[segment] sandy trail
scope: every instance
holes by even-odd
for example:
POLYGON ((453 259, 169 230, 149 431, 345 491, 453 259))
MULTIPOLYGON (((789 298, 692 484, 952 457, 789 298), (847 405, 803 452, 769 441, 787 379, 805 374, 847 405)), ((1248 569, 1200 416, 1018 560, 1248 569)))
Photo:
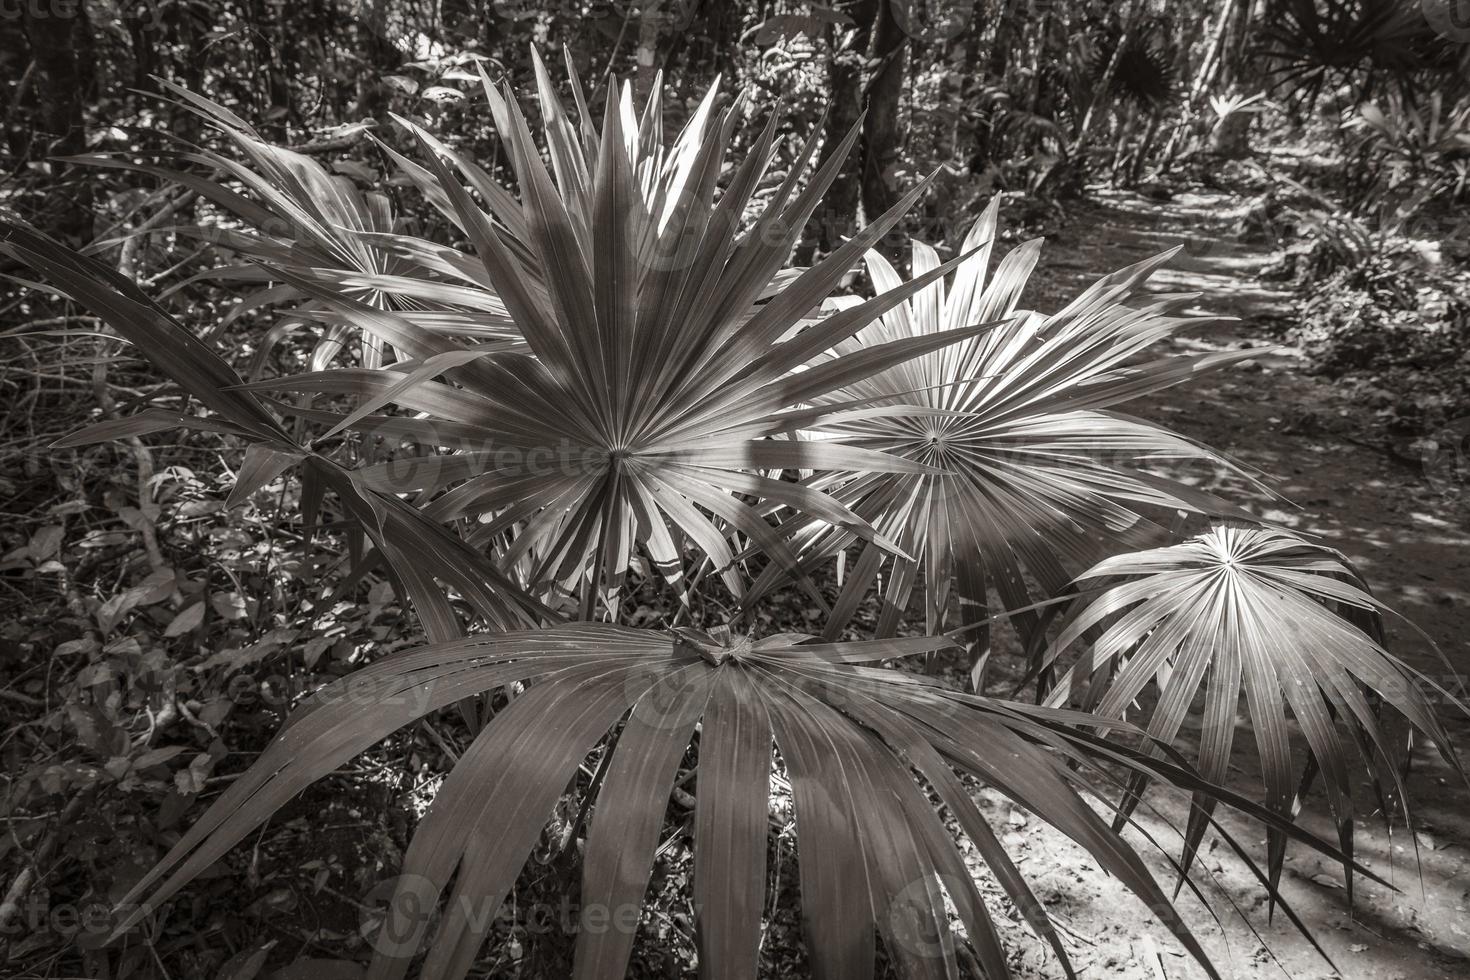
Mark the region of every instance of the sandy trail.
MULTIPOLYGON (((1451 483, 1443 470, 1412 465, 1408 445, 1385 452, 1352 435, 1363 430, 1330 383, 1305 375, 1301 359, 1288 349, 1133 405, 1134 413, 1162 422, 1254 468, 1286 501, 1231 486, 1228 494, 1265 517, 1321 538, 1353 559, 1381 598, 1430 635, 1460 674, 1470 668, 1470 521, 1470 487, 1451 483)), ((1269 926, 1261 888, 1222 843, 1203 861, 1217 882, 1207 889, 1224 931, 1194 899, 1181 900, 1186 916, 1227 976, 1245 980, 1268 977, 1421 980, 1470 976, 1470 791, 1453 777, 1429 746, 1419 746, 1409 784, 1422 877, 1416 872, 1416 841, 1401 827, 1386 833, 1364 786, 1356 857, 1402 890, 1398 892, 1360 880, 1352 915, 1347 910, 1340 869, 1299 847, 1288 851, 1283 893, 1341 971, 1335 974, 1279 913, 1269 926), (1251 932, 1258 929, 1276 962, 1251 932), (1245 919, 1229 910, 1231 900, 1245 912, 1245 919)), ((1217 349, 1273 343, 1291 310, 1289 293, 1261 285, 1257 274, 1273 257, 1265 246, 1239 244, 1230 235, 1230 213, 1242 200, 1224 193, 1190 192, 1163 203, 1108 192, 1069 214, 1064 225, 1049 238, 1028 303, 1047 310, 1105 271, 1182 243, 1184 250, 1154 281, 1166 291, 1200 291, 1199 309, 1239 319, 1207 326, 1179 342, 1179 348, 1217 349)), ((1160 979, 1205 976, 1155 922, 1124 913, 1138 904, 1092 866, 1076 848, 1032 818, 1012 840, 1025 854, 1024 872, 1037 877, 1039 894, 1064 924, 1080 976, 1160 979), (1162 951, 1156 971, 1149 944, 1162 951)), ((1392 622, 1389 647, 1424 672, 1443 677, 1447 670, 1410 626, 1392 622)), ((1233 787, 1258 798, 1253 741, 1244 718, 1236 744, 1233 787)), ((1184 805, 1155 793, 1159 814, 1144 822, 1177 855, 1179 838, 1167 824, 1183 825, 1184 805)), ((1056 960, 1036 947, 1022 955, 1023 976, 1062 976, 1056 960)), ((1301 822, 1324 837, 1333 834, 1320 793, 1313 795, 1301 822)), ((1264 859, 1264 835, 1243 820, 1226 821, 1256 859, 1264 859)), ((1458 717, 1449 726, 1461 746, 1470 750, 1470 725, 1458 717)), ((1167 860, 1155 853, 1149 860, 1160 880, 1173 884, 1167 860)))

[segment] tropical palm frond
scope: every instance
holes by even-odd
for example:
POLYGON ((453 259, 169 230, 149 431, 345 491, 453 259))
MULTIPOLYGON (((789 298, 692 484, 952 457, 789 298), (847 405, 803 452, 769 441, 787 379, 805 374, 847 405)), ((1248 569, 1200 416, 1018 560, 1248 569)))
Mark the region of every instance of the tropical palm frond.
MULTIPOLYGON (((1158 460, 1200 460, 1227 470, 1231 466, 1211 451, 1159 426, 1117 413, 1114 406, 1251 355, 1245 352, 1137 358, 1158 342, 1203 320, 1173 313, 1193 296, 1136 294, 1170 252, 1106 276, 1053 316, 1018 311, 1021 294, 1040 252, 1040 239, 1016 247, 990 271, 999 202, 997 198, 972 227, 960 251, 970 255, 947 281, 936 280, 837 348, 839 358, 912 338, 943 337, 974 321, 1002 320, 1003 326, 816 398, 881 406, 911 403, 932 409, 933 415, 868 412, 829 420, 818 428, 839 445, 886 452, 941 472, 864 475, 844 483, 826 474, 812 479, 911 556, 896 559, 884 593, 879 635, 891 635, 922 574, 928 632, 952 628, 951 599, 960 601, 959 623, 985 620, 991 589, 1026 634, 1035 629, 1033 580, 1045 598, 1056 594, 1099 556, 1099 544, 1149 541, 1158 530, 1144 510, 1234 510, 1207 494, 1142 468, 1158 460)), ((827 631, 834 638, 853 614, 888 557, 865 545, 848 571, 827 631)), ((812 528, 806 532, 804 567, 811 569, 856 542, 843 528, 812 528)), ((887 261, 871 252, 866 263, 882 298, 901 282, 887 261)), ((933 248, 914 244, 914 271, 927 276, 940 266, 933 248)), ((759 585, 774 586, 781 571, 772 568, 759 585)))
MULTIPOLYGON (((736 538, 753 544, 784 568, 796 563, 776 528, 736 494, 771 501, 873 538, 869 524, 818 490, 770 478, 763 471, 802 468, 856 472, 928 472, 924 465, 859 447, 769 439, 859 407, 853 401, 797 412, 847 384, 990 329, 968 323, 944 335, 900 338, 799 370, 953 268, 955 261, 818 323, 809 316, 848 270, 910 207, 922 184, 821 263, 793 278, 777 276, 792 246, 840 166, 829 160, 800 188, 799 178, 819 139, 814 136, 751 227, 741 232, 740 219, 776 151, 775 116, 720 193, 716 182, 736 119, 730 110, 700 112, 672 148, 661 154, 648 150, 658 127, 633 117, 629 95, 608 101, 600 129, 566 121, 543 77, 542 106, 550 173, 511 94, 486 86, 520 185, 521 199, 493 222, 445 162, 437 144, 421 138, 432 178, 472 242, 484 276, 519 328, 530 354, 472 347, 394 364, 391 371, 336 370, 255 382, 251 391, 357 396, 358 410, 336 418, 328 436, 345 429, 385 433, 435 453, 368 467, 358 478, 385 492, 423 494, 435 520, 478 519, 473 541, 500 550, 505 568, 521 567, 529 588, 547 594, 563 589, 582 595, 584 617, 597 595, 610 602, 642 548, 666 580, 682 589, 684 544, 693 543, 739 595, 736 538), (415 421, 375 414, 390 402, 420 415, 415 421), (452 371, 453 385, 430 380, 452 371)), ((389 339, 412 332, 395 314, 320 290, 345 315, 389 339)), ((840 161, 857 136, 855 129, 831 161, 840 161)), ((324 420, 321 414, 283 405, 281 410, 324 420)))
POLYGON ((1407 177, 1420 178, 1446 170, 1450 161, 1470 157, 1470 101, 1464 100, 1447 107, 1441 93, 1433 93, 1421 109, 1396 94, 1390 94, 1382 104, 1364 103, 1344 124, 1344 128, 1363 133, 1359 152, 1383 158, 1402 167, 1407 177))
POLYGON ((628 90, 607 101, 600 129, 566 120, 544 70, 539 76, 549 171, 511 92, 485 87, 519 182, 520 200, 469 180, 499 214, 483 211, 430 138, 419 132, 439 200, 456 215, 475 251, 438 251, 443 268, 479 268, 465 280, 487 284, 517 328, 527 352, 508 351, 496 340, 467 342, 356 295, 354 281, 281 265, 263 266, 273 280, 301 292, 392 350, 399 359, 386 366, 323 370, 254 382, 231 397, 281 391, 297 397, 272 408, 329 427, 316 442, 346 430, 388 437, 418 453, 354 470, 353 482, 387 497, 414 492, 424 515, 436 522, 476 519, 470 543, 492 552, 537 595, 579 595, 584 619, 619 593, 626 572, 647 557, 663 578, 683 590, 685 551, 692 543, 737 596, 743 587, 736 556, 751 543, 781 567, 794 568, 797 558, 752 500, 772 502, 875 540, 871 524, 819 490, 771 478, 765 472, 796 467, 848 473, 929 471, 926 465, 862 447, 770 439, 860 408, 854 400, 803 409, 848 384, 991 329, 970 323, 941 335, 900 338, 800 370, 951 269, 959 259, 818 323, 809 317, 864 251, 888 232, 924 190, 922 183, 826 259, 795 277, 780 273, 789 253, 857 136, 857 128, 803 187, 800 181, 821 137, 814 134, 748 229, 741 218, 775 156, 778 117, 774 116, 721 190, 718 180, 738 115, 706 105, 672 146, 662 149, 655 99, 638 119, 628 90), (311 406, 314 396, 357 398, 357 409, 342 415, 311 406), (381 414, 391 404, 416 418, 381 414))
POLYGON ((1169 49, 1169 39, 1172 35, 1173 26, 1160 22, 1153 22, 1131 32, 1122 43, 1122 50, 1116 50, 1121 38, 1116 34, 1110 38, 1111 44, 1097 53, 1091 66, 1091 77, 1094 84, 1100 84, 1105 74, 1107 65, 1116 52, 1117 61, 1108 91, 1115 97, 1130 101, 1148 109, 1161 108, 1176 96, 1179 86, 1177 60, 1169 49))
POLYGON ((1255 45, 1255 53, 1267 62, 1269 81, 1291 101, 1310 102, 1327 86, 1347 82, 1364 95, 1383 81, 1392 81, 1408 92, 1415 75, 1430 67, 1458 60, 1457 46, 1435 34, 1418 3, 1407 0, 1278 0, 1269 7, 1255 45))
MULTIPOLYGON (((291 309, 297 316, 281 319, 260 345, 251 374, 258 374, 275 346, 290 330, 322 320, 328 325, 316 340, 310 365, 321 370, 356 338, 360 363, 375 368, 394 356, 373 334, 354 331, 319 300, 273 273, 278 268, 329 286, 370 305, 405 312, 439 309, 473 309, 475 333, 483 342, 487 335, 515 347, 519 338, 494 295, 445 283, 434 266, 417 260, 418 253, 390 247, 403 231, 387 195, 377 190, 361 191, 350 177, 332 173, 313 157, 266 141, 251 125, 223 106, 167 80, 158 79, 175 105, 198 116, 234 148, 234 156, 184 142, 172 158, 178 165, 202 167, 207 173, 136 161, 125 156, 96 154, 74 158, 76 162, 146 174, 195 193, 218 209, 222 219, 175 229, 180 235, 204 241, 236 257, 234 261, 195 274, 171 287, 174 292, 200 280, 259 284, 228 311, 215 329, 221 332, 242 315, 271 305, 291 309)), ((452 321, 437 324, 452 334, 452 321)))
POLYGON ((1243 113, 1258 113, 1273 109, 1273 104, 1260 93, 1250 94, 1226 91, 1228 92, 1210 94, 1208 104, 1215 118, 1212 129, 1217 129, 1230 117, 1243 113))
MULTIPOLYGON (((1462 702, 1384 650, 1380 614, 1385 610, 1341 554, 1280 529, 1223 524, 1183 543, 1106 559, 1079 578, 1087 599, 1069 612, 1041 663, 1049 665, 1086 635, 1098 634, 1063 675, 1049 702, 1055 705, 1074 702, 1104 718, 1121 718, 1152 683, 1159 697, 1148 713, 1147 732, 1161 743, 1174 743, 1197 693, 1204 697, 1199 769, 1212 782, 1224 782, 1237 726, 1237 707, 1243 691, 1261 761, 1267 808, 1286 817, 1319 774, 1345 855, 1352 855, 1354 808, 1351 759, 1357 756, 1369 772, 1386 820, 1398 805, 1407 821, 1409 809, 1394 754, 1379 717, 1385 704, 1430 738, 1446 762, 1465 775, 1428 696, 1432 690, 1462 711, 1462 702), (1288 717, 1294 718, 1307 747, 1306 772, 1294 766, 1288 717)), ((1201 797, 1187 832, 1184 863, 1187 867, 1203 835, 1210 803, 1201 797)), ((1280 874, 1285 840, 1273 831, 1269 870, 1273 886, 1280 874)), ((1142 779, 1134 785, 1125 812, 1143 790, 1142 779)))
MULTIPOLYGON (((369 978, 387 980, 404 976, 433 918, 440 920, 417 976, 427 980, 458 980, 470 969, 521 867, 578 766, 603 743, 610 754, 593 808, 582 865, 581 903, 615 911, 643 902, 670 791, 691 744, 697 757, 693 898, 701 977, 754 980, 761 936, 773 746, 793 790, 803 919, 815 978, 872 978, 877 937, 908 977, 957 977, 956 936, 945 908, 947 897, 987 977, 1011 977, 1005 950, 961 853, 930 799, 938 799, 968 837, 1011 902, 1055 952, 1068 977, 1075 974, 1048 914, 977 808, 960 774, 983 780, 1081 845, 1151 909, 1213 977, 1218 975, 1137 854, 1086 802, 1102 760, 1204 787, 1183 769, 1081 734, 1068 713, 957 694, 921 677, 868 665, 941 648, 945 637, 827 644, 789 633, 758 640, 684 630, 666 633, 580 623, 544 630, 494 634, 397 653, 323 689, 293 715, 280 735, 119 905, 134 910, 120 929, 177 893, 301 790, 392 732, 437 708, 516 681, 535 681, 481 730, 435 797, 407 850, 369 978)), ((623 978, 635 932, 615 927, 578 933, 573 977, 623 978)))

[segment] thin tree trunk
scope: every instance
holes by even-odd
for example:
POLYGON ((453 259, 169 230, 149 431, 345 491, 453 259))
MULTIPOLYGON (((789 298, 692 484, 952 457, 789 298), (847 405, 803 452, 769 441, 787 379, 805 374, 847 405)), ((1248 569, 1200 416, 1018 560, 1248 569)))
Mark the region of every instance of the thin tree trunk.
POLYGON ((1230 19, 1227 34, 1228 42, 1223 49, 1219 75, 1221 81, 1228 85, 1239 79, 1248 54, 1254 19, 1255 0, 1236 0, 1232 5, 1234 16, 1230 19))
POLYGON ((1051 29, 1052 7, 1048 5, 1042 9, 1041 16, 1036 22, 1035 41, 1028 67, 1027 86, 1026 111, 1032 114, 1037 114, 1040 100, 1043 62, 1047 54, 1047 38, 1051 29))
POLYGON ((1120 175, 1124 170, 1130 141, 1134 134, 1137 111, 1137 105, 1130 101, 1117 128, 1117 137, 1109 167, 1112 182, 1116 187, 1120 182, 1120 175))
POLYGON ((894 199, 894 189, 888 183, 888 172, 900 153, 899 107, 905 75, 908 38, 896 20, 890 2, 878 3, 870 47, 870 62, 874 64, 874 73, 868 84, 868 113, 864 121, 863 140, 864 145, 862 195, 864 218, 870 220, 885 211, 894 199))
POLYGON ((33 54, 37 78, 35 89, 39 100, 42 129, 33 145, 32 158, 81 152, 85 146, 85 133, 82 106, 82 78, 74 40, 73 18, 57 16, 37 5, 27 4, 21 6, 26 38, 33 54))
MULTIPOLYGON (((1015 11, 1019 0, 1001 0, 995 15, 994 31, 984 70, 984 77, 987 83, 1005 88, 1011 52, 1017 37, 1015 11)), ((975 130, 975 144, 968 158, 968 166, 972 173, 980 173, 994 162, 996 138, 992 123, 994 115, 986 114, 975 130)), ((971 24, 966 40, 966 78, 976 78, 980 73, 979 49, 983 28, 981 16, 985 8, 984 0, 975 0, 971 24)))
POLYGON ((391 94, 391 88, 381 80, 383 75, 395 72, 402 63, 404 57, 388 35, 389 23, 374 10, 356 20, 356 27, 361 54, 366 64, 359 72, 357 88, 357 106, 355 111, 358 118, 380 118, 387 110, 391 94))
POLYGON ((135 15, 125 18, 132 58, 132 85, 139 90, 147 90, 150 85, 150 77, 159 73, 158 60, 159 46, 155 37, 151 36, 150 30, 153 26, 148 17, 135 15))
POLYGON ((1123 16, 1122 29, 1116 46, 1111 55, 1075 136, 1069 155, 1076 158, 1085 150, 1092 126, 1100 109, 1108 99, 1108 94, 1122 54, 1131 39, 1132 30, 1140 0, 1132 0, 1123 16))
POLYGON ((287 134, 286 124, 290 103, 289 90, 282 61, 283 53, 278 46, 279 33, 273 14, 274 5, 261 0, 252 0, 252 27, 250 34, 253 55, 256 61, 257 78, 263 78, 265 84, 257 87, 257 94, 263 98, 261 119, 266 132, 282 138, 287 134))
POLYGON ((1126 186, 1137 186, 1142 178, 1143 169, 1150 150, 1157 137, 1162 118, 1163 111, 1161 107, 1156 106, 1151 112, 1144 135, 1135 148, 1135 153, 1128 171, 1126 179, 1126 186))
MULTIPOLYGON (((996 16, 996 23, 986 75, 992 79, 1001 80, 1005 78, 1009 65, 1009 57, 1014 43, 1017 9, 1022 0, 1001 0, 996 16)), ((978 20, 978 14, 982 8, 981 0, 976 0, 975 6, 978 20)), ((978 32, 979 26, 977 22, 972 24, 972 31, 978 32)))
POLYGON ((1205 55, 1190 91, 1189 100, 1191 104, 1198 102, 1204 95, 1213 81, 1221 59, 1228 25, 1235 4, 1223 4, 1220 15, 1216 20, 1211 32, 1205 55))
POLYGON ((1234 3, 1222 3, 1219 16, 1215 19, 1209 34, 1204 56, 1191 86, 1180 120, 1173 128, 1161 156, 1160 170, 1167 168, 1175 157, 1179 142, 1198 116, 1202 99, 1213 82, 1223 54, 1225 40, 1231 16, 1236 8, 1234 3))
MULTIPOLYGON (((856 0, 836 6, 853 20, 854 26, 829 25, 826 32, 828 53, 827 70, 831 100, 818 162, 820 166, 828 161, 857 122, 862 111, 864 63, 879 0, 856 0)), ((796 260, 802 264, 809 264, 817 243, 825 253, 839 246, 844 236, 853 232, 861 201, 860 153, 850 154, 814 217, 818 225, 815 236, 808 234, 796 260)))
MULTIPOLYGON (((78 58, 78 33, 87 23, 83 0, 77 0, 65 17, 58 12, 69 9, 59 5, 51 8, 36 4, 22 4, 23 30, 34 59, 35 77, 34 88, 40 106, 40 127, 28 146, 28 158, 35 160, 79 154, 87 147, 82 101, 86 77, 78 58)), ((69 180, 72 166, 53 163, 53 183, 46 193, 43 208, 45 229, 78 245, 86 240, 90 227, 90 191, 88 182, 69 180)))
MULTIPOLYGON (((1253 23, 1254 0, 1235 0, 1230 5, 1233 16, 1228 22, 1226 42, 1222 46, 1221 62, 1218 68, 1218 77, 1221 87, 1234 87, 1247 76, 1244 70, 1253 23)), ((1210 133, 1209 146, 1210 152, 1228 159, 1239 159, 1250 155, 1249 136, 1256 113, 1245 112, 1235 114, 1220 121, 1210 133)), ((1261 86, 1256 84, 1255 89, 1261 91, 1261 86)))
MULTIPOLYGON (((958 46, 958 58, 950 57, 951 63, 957 63, 959 67, 957 84, 945 84, 946 97, 953 97, 958 105, 964 105, 971 91, 970 86, 971 80, 980 78, 980 51, 983 28, 979 20, 983 10, 980 0, 973 0, 962 34, 950 39, 950 43, 958 46)), ((954 111, 950 129, 948 151, 945 157, 951 161, 964 161, 974 156, 976 147, 961 148, 961 136, 964 126, 964 113, 954 111)))

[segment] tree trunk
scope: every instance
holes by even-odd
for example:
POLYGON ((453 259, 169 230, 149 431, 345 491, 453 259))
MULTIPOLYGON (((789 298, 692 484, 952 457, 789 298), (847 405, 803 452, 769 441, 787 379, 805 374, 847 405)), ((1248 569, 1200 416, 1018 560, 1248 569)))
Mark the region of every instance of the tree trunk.
POLYGON ((908 38, 893 15, 891 2, 879 2, 870 45, 870 62, 873 66, 873 74, 868 84, 868 113, 864 122, 862 200, 865 220, 871 220, 887 209, 894 200, 894 189, 889 182, 889 171, 900 155, 900 136, 899 105, 905 77, 908 38))
POLYGON ((1237 0, 1232 4, 1233 16, 1228 20, 1227 40, 1223 48, 1218 74, 1222 84, 1229 85, 1241 78, 1249 50, 1253 24, 1254 0, 1237 0))
MULTIPOLYGON (((1222 46, 1221 60, 1218 69, 1218 84, 1225 89, 1237 88, 1245 92, 1265 92, 1258 80, 1251 82, 1247 64, 1254 21, 1258 13, 1256 0, 1236 0, 1231 4, 1232 16, 1228 23, 1226 39, 1222 46)), ((1221 121, 1210 134, 1209 148, 1211 153, 1227 159, 1240 159, 1251 155, 1249 137, 1257 112, 1237 112, 1221 121)))
POLYGON ((32 158, 37 159, 52 155, 79 153, 85 148, 85 134, 82 107, 82 75, 78 63, 73 30, 74 16, 54 16, 49 10, 34 4, 26 4, 21 7, 26 38, 33 54, 37 76, 34 88, 39 100, 41 128, 32 144, 32 158))
MULTIPOLYGON (((946 83, 943 89, 946 98, 954 98, 956 106, 965 106, 980 86, 975 83, 982 78, 980 53, 984 28, 981 19, 983 8, 979 0, 972 0, 962 33, 949 39, 948 63, 954 67, 955 83, 946 83)), ((975 128, 966 133, 965 113, 955 111, 952 118, 946 157, 951 161, 968 161, 976 155, 979 134, 975 128), (968 134, 972 145, 965 147, 963 139, 968 134)))
POLYGON ((1127 186, 1133 187, 1138 185, 1142 178, 1144 168, 1151 148, 1157 137, 1162 120, 1162 109, 1156 106, 1152 111, 1146 129, 1142 138, 1137 145, 1133 159, 1127 175, 1127 186))
MULTIPOLYGON (((827 162, 857 122, 862 109, 864 63, 879 0, 856 0, 836 6, 853 20, 854 26, 829 25, 826 32, 828 48, 827 74, 829 83, 830 101, 823 142, 818 159, 819 166, 827 162)), ((841 245, 842 238, 853 231, 861 200, 860 153, 852 153, 843 164, 840 173, 824 198, 814 218, 818 225, 815 236, 807 234, 796 259, 801 264, 809 264, 817 243, 826 253, 841 245)))
POLYGON ((390 24, 377 6, 365 8, 363 16, 357 19, 356 26, 361 56, 367 64, 358 72, 356 118, 378 119, 387 111, 393 90, 381 79, 383 75, 396 72, 403 62, 403 56, 389 35, 390 24))
POLYGON ((291 101, 282 63, 283 53, 277 46, 277 40, 281 33, 273 16, 274 6, 262 0, 252 0, 251 13, 253 23, 250 38, 255 64, 256 78, 265 82, 254 87, 258 99, 259 125, 268 136, 283 140, 287 134, 287 118, 291 101))
MULTIPOLYGON (((1022 0, 1000 0, 998 8, 995 13, 996 20, 986 73, 988 77, 999 82, 1005 79, 1010 66, 1010 54, 1016 38, 1017 9, 1022 0)), ((976 0, 975 8, 976 18, 972 23, 971 30, 977 33, 981 30, 979 15, 984 8, 980 0, 976 0)))
POLYGON ((1130 101, 1127 105, 1117 127, 1117 137, 1109 166, 1111 178, 1115 187, 1119 184, 1120 175, 1123 171, 1129 148, 1135 134, 1137 110, 1136 104, 1130 101))
MULTIPOLYGON (((35 160, 79 154, 87 148, 82 102, 87 75, 78 61, 78 34, 87 24, 83 0, 68 4, 60 3, 53 5, 25 4, 21 6, 24 33, 34 60, 34 90, 39 101, 40 125, 27 147, 27 158, 35 160)), ((38 222, 45 230, 78 245, 88 240, 91 223, 89 182, 71 179, 74 166, 52 163, 52 185, 47 189, 38 222)))
POLYGON ((1201 99, 1208 90, 1219 68, 1228 26, 1234 8, 1232 4, 1224 4, 1211 32, 1205 55, 1190 91, 1189 100, 1191 105, 1201 99))
POLYGON ((1181 118, 1173 128, 1162 152, 1159 171, 1166 169, 1174 159, 1180 142, 1199 116, 1202 102, 1216 75, 1221 60, 1229 22, 1235 7, 1230 3, 1221 4, 1219 16, 1215 18, 1209 32, 1204 55, 1191 85, 1181 118))
POLYGON ((1080 124, 1069 154, 1072 158, 1079 158, 1086 148, 1092 126, 1100 110, 1109 99, 1109 93, 1122 54, 1130 41, 1139 6, 1139 0, 1132 0, 1123 15, 1120 35, 1080 124))

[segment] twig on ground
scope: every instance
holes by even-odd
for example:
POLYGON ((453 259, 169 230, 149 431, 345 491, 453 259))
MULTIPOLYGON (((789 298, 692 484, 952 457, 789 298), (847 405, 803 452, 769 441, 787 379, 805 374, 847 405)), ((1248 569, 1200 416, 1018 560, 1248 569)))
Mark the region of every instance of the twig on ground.
POLYGON ((61 828, 66 827, 74 820, 85 802, 91 795, 90 791, 81 791, 71 798, 49 831, 32 853, 29 862, 19 873, 0 904, 0 935, 8 934, 11 923, 19 913, 27 895, 40 876, 39 868, 48 862, 60 841, 61 828))

